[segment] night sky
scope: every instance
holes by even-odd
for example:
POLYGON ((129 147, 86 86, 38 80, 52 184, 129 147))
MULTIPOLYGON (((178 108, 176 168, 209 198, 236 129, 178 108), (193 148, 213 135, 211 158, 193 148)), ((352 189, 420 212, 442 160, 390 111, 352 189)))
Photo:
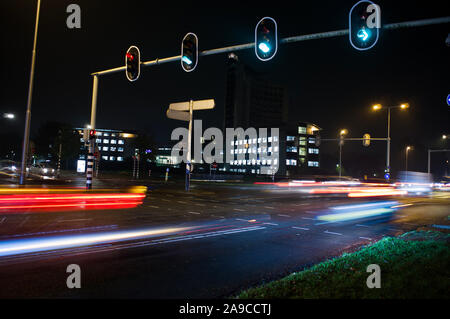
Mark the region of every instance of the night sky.
MULTIPOLYGON (((289 36, 344 29, 348 27, 348 11, 356 1, 311 1, 305 6, 289 1, 277 1, 271 6, 255 1, 226 1, 192 2, 132 1, 42 0, 37 52, 35 82, 32 111, 32 129, 33 133, 46 121, 62 121, 80 128, 89 122, 92 91, 92 72, 124 65, 124 54, 130 45, 139 46, 143 61, 179 55, 182 37, 189 31, 198 34, 200 50, 253 42, 255 24, 264 16, 276 18, 280 38, 289 36), (81 29, 68 29, 66 25, 66 8, 71 2, 81 6, 81 29)), ((370 108, 375 102, 390 106, 409 101, 411 107, 408 111, 393 110, 391 133, 393 143, 391 159, 393 170, 401 170, 404 164, 404 147, 412 144, 415 148, 410 154, 409 169, 426 171, 427 148, 445 146, 440 139, 443 133, 449 133, 449 109, 445 97, 450 93, 448 72, 450 48, 444 44, 450 29, 450 24, 381 32, 377 45, 369 51, 360 52, 350 46, 348 36, 281 45, 275 58, 267 63, 259 61, 252 50, 237 51, 240 60, 288 88, 290 97, 289 118, 310 121, 323 128, 322 138, 336 138, 340 128, 348 128, 350 137, 361 137, 366 132, 375 137, 386 137, 386 111, 374 113, 370 108)), ((169 103, 193 99, 216 98, 216 109, 197 113, 194 117, 204 119, 204 128, 212 126, 222 127, 226 74, 226 53, 201 58, 195 72, 185 73, 178 62, 142 69, 139 81, 130 83, 123 72, 101 77, 99 83, 97 128, 131 129, 149 132, 159 144, 169 142, 171 130, 185 123, 167 119, 165 113, 169 103)), ((1 126, 1 133, 11 129, 22 137, 27 95, 36 6, 37 0, 2 1, 0 8, 1 37, 2 41, 0 112, 14 112, 18 118, 1 126)), ((448 16, 447 1, 378 1, 382 12, 382 24, 448 16)), ((364 156, 378 158, 382 166, 385 161, 385 142, 379 142, 365 149, 358 141, 344 145, 344 163, 364 156)), ((337 145, 323 142, 322 153, 336 156, 337 145)))

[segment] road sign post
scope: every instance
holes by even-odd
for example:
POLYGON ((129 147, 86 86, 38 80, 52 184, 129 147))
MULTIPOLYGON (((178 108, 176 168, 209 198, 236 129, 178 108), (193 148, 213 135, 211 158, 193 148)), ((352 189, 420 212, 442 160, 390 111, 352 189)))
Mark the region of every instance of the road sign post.
POLYGON ((189 191, 190 183, 190 175, 193 170, 191 160, 191 147, 192 127, 193 111, 198 110, 206 110, 215 108, 215 103, 214 99, 209 99, 205 100, 201 100, 195 101, 191 100, 187 102, 174 103, 170 104, 168 109, 166 113, 167 117, 172 119, 184 121, 189 121, 188 132, 187 152, 186 163, 186 172, 185 187, 186 191, 189 191))

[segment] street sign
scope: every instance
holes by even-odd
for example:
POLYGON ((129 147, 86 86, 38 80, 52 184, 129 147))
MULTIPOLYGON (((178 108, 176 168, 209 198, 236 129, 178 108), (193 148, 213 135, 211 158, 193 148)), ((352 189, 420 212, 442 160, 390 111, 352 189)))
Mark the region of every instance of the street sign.
POLYGON ((171 119, 179 120, 184 121, 190 121, 190 116, 189 112, 173 110, 172 109, 168 109, 166 113, 167 117, 171 119))
POLYGON ((215 103, 214 99, 209 99, 205 100, 182 102, 174 103, 170 104, 168 109, 166 113, 168 118, 185 121, 189 122, 188 141, 187 161, 186 166, 186 191, 190 190, 189 189, 190 179, 190 174, 193 170, 193 166, 191 163, 191 148, 192 126, 193 111, 198 110, 203 110, 212 109, 215 107, 215 103))
MULTIPOLYGON (((215 107, 215 103, 214 99, 205 99, 207 100, 203 100, 193 101, 193 110, 201 110, 212 109, 215 107)), ((189 106, 190 102, 181 102, 177 103, 173 103, 169 105, 169 110, 182 111, 189 111, 189 106)))

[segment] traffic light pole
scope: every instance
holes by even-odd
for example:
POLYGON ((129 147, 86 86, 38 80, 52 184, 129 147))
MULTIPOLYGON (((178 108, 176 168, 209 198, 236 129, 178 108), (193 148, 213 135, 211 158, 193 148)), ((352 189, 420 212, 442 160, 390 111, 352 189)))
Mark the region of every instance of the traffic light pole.
MULTIPOLYGON (((94 166, 95 138, 89 140, 88 155, 87 159, 86 180, 86 189, 92 189, 93 168, 94 166)), ((98 76, 94 74, 93 79, 93 92, 92 99, 91 114, 90 129, 95 131, 96 117, 97 100, 98 90, 98 76)))
MULTIPOLYGON (((285 44, 309 40, 322 39, 348 35, 349 31, 347 28, 342 30, 339 30, 312 34, 289 37, 280 39, 279 44, 285 44)), ((450 23, 450 17, 437 18, 411 21, 382 25, 382 29, 390 30, 403 28, 414 27, 446 23, 450 23)), ((95 121, 97 98, 98 77, 104 75, 126 71, 126 66, 122 66, 110 69, 95 72, 91 74, 94 79, 94 83, 91 114, 91 129, 95 129, 95 121)), ((206 50, 199 52, 198 56, 206 56, 231 52, 254 48, 255 42, 237 45, 214 49, 206 50)), ((181 55, 164 58, 159 58, 141 63, 140 67, 146 67, 153 66, 165 63, 180 61, 181 59, 181 55)), ((92 183, 87 181, 87 187, 92 188, 92 183)), ((89 152, 93 151, 90 144, 89 148, 89 152)))

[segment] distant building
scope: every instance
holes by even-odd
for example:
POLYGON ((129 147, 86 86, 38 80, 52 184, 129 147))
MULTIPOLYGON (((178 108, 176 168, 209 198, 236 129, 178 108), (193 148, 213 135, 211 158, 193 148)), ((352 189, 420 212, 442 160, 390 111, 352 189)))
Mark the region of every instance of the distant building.
POLYGON ((268 130, 268 136, 264 138, 260 137, 251 139, 246 138, 233 141, 231 152, 233 159, 229 165, 225 165, 227 171, 244 174, 262 174, 262 167, 267 168, 267 174, 270 175, 274 173, 274 168, 278 165, 278 170, 275 175, 285 175, 289 176, 297 174, 312 173, 320 167, 320 159, 319 148, 316 144, 316 134, 320 129, 317 125, 309 123, 299 123, 298 126, 280 129, 280 136, 272 136, 270 130, 268 130), (265 160, 261 154, 273 155, 275 159, 265 160), (238 159, 240 154, 244 154, 244 159, 238 159), (251 154, 256 154, 256 159, 251 159, 251 154))
POLYGON ((271 81, 264 76, 255 72, 241 62, 235 54, 231 53, 228 59, 228 64, 225 103, 224 128, 235 128, 239 127, 246 128, 253 127, 258 128, 283 127, 287 123, 288 115, 288 94, 286 88, 271 81))
POLYGON ((236 55, 231 53, 228 59, 224 123, 224 129, 242 127, 244 130, 253 126, 258 132, 258 128, 267 128, 267 139, 262 138, 234 140, 230 151, 234 158, 230 163, 225 164, 224 171, 248 174, 261 174, 263 165, 266 168, 267 174, 272 174, 274 165, 279 167, 276 175, 288 175, 314 172, 320 165, 319 147, 315 143, 315 133, 321 129, 316 125, 311 123, 295 122, 292 119, 288 120, 288 96, 287 89, 273 82, 241 63, 236 55), (278 160, 264 160, 260 155, 266 153, 269 155, 278 153, 278 160), (271 128, 279 128, 279 136, 272 136, 271 128), (251 153, 256 154, 257 159, 249 160, 251 153), (238 160, 239 154, 245 154, 245 159, 238 160))
MULTIPOLYGON (((96 135, 95 143, 96 147, 95 149, 99 155, 100 165, 106 168, 118 169, 123 168, 126 166, 125 162, 131 160, 131 157, 135 154, 135 150, 132 144, 133 140, 138 136, 135 132, 129 131, 106 129, 95 129, 96 135)), ((85 144, 85 141, 83 136, 85 128, 74 128, 79 133, 80 139, 80 152, 78 157, 77 168, 78 171, 84 171, 83 167, 87 164, 85 162, 87 158, 88 148, 85 144)))

